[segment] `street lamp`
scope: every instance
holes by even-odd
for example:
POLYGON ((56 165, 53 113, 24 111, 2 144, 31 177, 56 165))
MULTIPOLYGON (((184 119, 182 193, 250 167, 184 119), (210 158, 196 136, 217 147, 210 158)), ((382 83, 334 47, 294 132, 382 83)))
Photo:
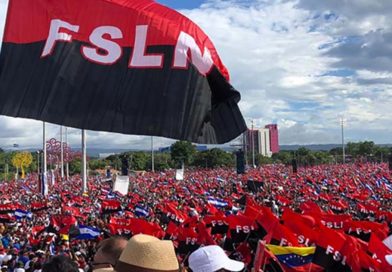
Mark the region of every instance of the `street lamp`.
POLYGON ((40 174, 40 157, 41 151, 39 150, 36 151, 37 155, 37 173, 39 177, 40 174))

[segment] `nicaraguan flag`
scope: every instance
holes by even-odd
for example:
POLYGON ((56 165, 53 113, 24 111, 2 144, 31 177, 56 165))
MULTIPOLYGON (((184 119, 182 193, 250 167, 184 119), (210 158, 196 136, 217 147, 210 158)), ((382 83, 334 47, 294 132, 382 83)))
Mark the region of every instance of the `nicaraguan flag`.
POLYGON ((392 192, 392 185, 386 184, 384 184, 386 190, 389 190, 387 191, 392 192))
POLYGON ((376 181, 376 185, 379 189, 382 185, 382 180, 381 179, 377 179, 376 181))
POLYGON ((113 192, 109 192, 111 193, 107 194, 106 198, 107 196, 107 199, 115 199, 116 197, 116 196, 113 192))
POLYGON ((136 206, 135 209, 135 215, 139 216, 140 217, 148 217, 149 215, 149 213, 147 209, 140 206, 136 206))
POLYGON ((225 181, 222 177, 218 176, 217 179, 218 182, 224 182, 225 181))
POLYGON ((366 182, 365 186, 366 188, 373 192, 373 188, 368 184, 366 182))
POLYGON ((86 240, 95 239, 100 236, 101 232, 99 229, 87 226, 81 225, 79 225, 79 229, 80 233, 75 239, 80 240, 86 240))
POLYGON ((228 203, 222 200, 211 197, 208 197, 208 203, 213 205, 217 207, 224 207, 228 206, 228 203))
POLYGON ((382 178, 382 179, 384 183, 389 184, 390 184, 390 181, 385 177, 382 178))
POLYGON ((30 212, 19 209, 18 209, 14 212, 14 216, 15 216, 17 220, 20 220, 24 218, 32 219, 32 213, 30 212))
POLYGON ((51 242, 49 248, 50 255, 52 256, 56 255, 56 253, 55 246, 53 242, 51 242))

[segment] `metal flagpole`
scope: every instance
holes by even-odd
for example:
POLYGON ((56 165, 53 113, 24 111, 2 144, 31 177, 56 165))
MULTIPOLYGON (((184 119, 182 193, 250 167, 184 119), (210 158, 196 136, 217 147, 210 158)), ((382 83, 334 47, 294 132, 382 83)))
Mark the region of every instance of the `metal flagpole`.
POLYGON ((65 142, 67 145, 67 155, 66 170, 66 180, 70 179, 69 178, 69 160, 70 156, 69 151, 69 147, 67 139, 67 127, 65 127, 65 142))
POLYGON ((151 167, 152 171, 153 173, 154 171, 154 149, 153 149, 154 147, 153 136, 151 136, 151 157, 152 169, 151 167))
POLYGON ((82 170, 82 192, 83 193, 87 192, 87 171, 86 152, 86 132, 83 128, 82 131, 82 170))
POLYGON ((342 117, 341 122, 341 133, 342 137, 341 135, 342 139, 342 159, 344 165, 345 162, 345 153, 344 138, 344 120, 342 117))
POLYGON ((46 139, 46 124, 47 123, 43 122, 43 158, 42 165, 43 169, 42 174, 42 185, 44 186, 43 193, 45 195, 47 195, 48 191, 47 190, 47 177, 46 179, 47 173, 47 158, 46 139))
POLYGON ((251 132, 252 136, 252 168, 256 167, 255 166, 255 141, 254 137, 255 139, 254 134, 255 134, 254 131, 254 123, 253 118, 251 122, 252 128, 252 134, 251 132))
POLYGON ((61 179, 64 180, 64 152, 63 135, 63 126, 60 126, 60 148, 61 150, 60 154, 61 164, 60 162, 61 170, 61 179))

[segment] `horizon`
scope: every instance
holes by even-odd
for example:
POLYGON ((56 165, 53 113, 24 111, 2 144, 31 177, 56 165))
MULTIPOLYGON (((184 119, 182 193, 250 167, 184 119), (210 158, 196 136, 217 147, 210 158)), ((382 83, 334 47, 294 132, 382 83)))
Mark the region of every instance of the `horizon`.
MULTIPOLYGON (((242 98, 239 105, 249 128, 251 119, 260 127, 269 123, 277 123, 279 128, 279 145, 303 145, 341 143, 340 118, 344 119, 345 142, 373 141, 377 144, 390 144, 392 132, 391 124, 392 116, 389 109, 392 102, 391 83, 392 68, 391 49, 387 47, 392 29, 391 19, 392 5, 385 0, 372 1, 368 0, 351 3, 343 3, 339 1, 317 2, 309 0, 260 1, 238 0, 195 0, 191 1, 169 0, 157 0, 162 4, 175 9, 192 20, 202 28, 212 40, 230 73, 233 86, 240 91, 242 98)), ((0 116, 0 148, 6 148, 15 144, 37 148, 42 146, 42 122, 33 120, 0 116)), ((87 148, 149 149, 151 136, 139 136, 114 133, 87 131, 87 148)), ((68 128, 68 141, 71 147, 80 148, 80 129, 68 128)), ((59 125, 47 124, 47 141, 51 138, 59 138, 59 125)), ((154 136, 154 144, 157 148, 170 145, 174 140, 154 136)), ((0 19, 4 20, 5 0, 0 0, 0 19)), ((235 140, 222 146, 239 142, 235 140)), ((1 36, 3 26, 0 22, 1 36)))

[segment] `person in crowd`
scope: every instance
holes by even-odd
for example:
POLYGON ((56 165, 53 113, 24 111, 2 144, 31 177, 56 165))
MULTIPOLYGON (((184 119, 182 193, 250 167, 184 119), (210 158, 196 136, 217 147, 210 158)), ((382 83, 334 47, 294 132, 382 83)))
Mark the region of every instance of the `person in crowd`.
POLYGON ((102 241, 98 244, 97 251, 94 256, 93 261, 93 268, 95 272, 97 269, 110 268, 114 267, 118 260, 122 252, 125 248, 128 242, 128 240, 120 236, 113 236, 102 241))
POLYGON ((233 260, 228 257, 225 252, 222 248, 216 245, 211 245, 209 246, 201 247, 192 253, 189 257, 189 266, 193 272, 204 272, 227 271, 239 271, 243 270, 245 266, 243 262, 233 260))
POLYGON ((42 272, 79 272, 79 270, 77 264, 72 260, 70 258, 63 255, 59 255, 54 257, 53 257, 47 262, 43 265, 42 272))
POLYGON ((162 240, 149 235, 139 234, 132 237, 129 241, 126 247, 122 253, 115 267, 115 272, 127 272, 131 271, 138 272, 153 272, 160 271, 164 272, 167 271, 173 272, 180 271, 180 267, 176 255, 173 242, 168 240, 162 240))

